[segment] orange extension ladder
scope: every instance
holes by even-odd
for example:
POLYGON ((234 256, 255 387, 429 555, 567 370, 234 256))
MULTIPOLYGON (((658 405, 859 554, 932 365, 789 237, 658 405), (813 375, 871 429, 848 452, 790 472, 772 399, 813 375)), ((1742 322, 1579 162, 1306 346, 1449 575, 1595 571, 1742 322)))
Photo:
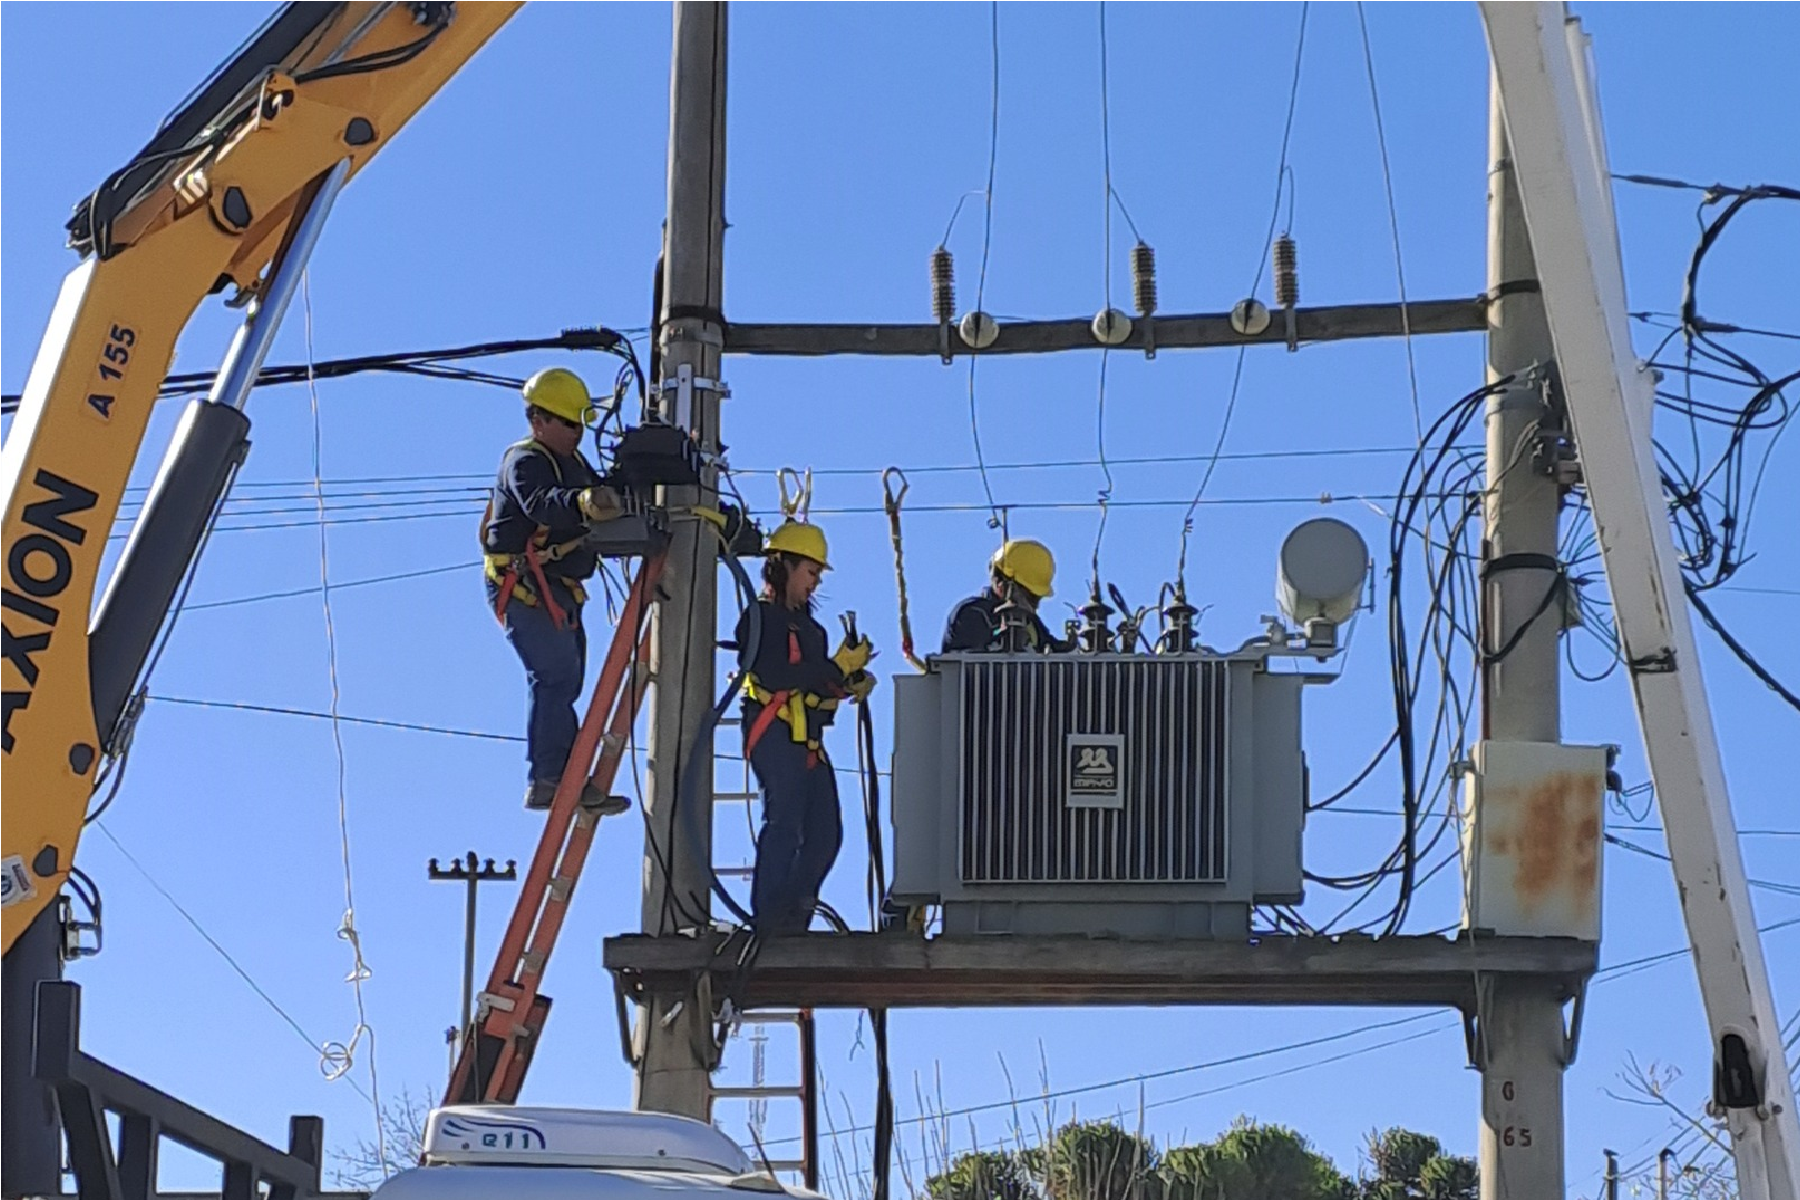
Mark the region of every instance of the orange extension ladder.
POLYGON ((551 999, 540 992, 541 982, 591 846, 599 816, 578 803, 589 780, 602 795, 610 792, 649 682, 649 608, 664 566, 663 554, 646 559, 634 580, 527 875, 486 986, 452 1072, 444 1103, 515 1102, 548 1016, 551 999))

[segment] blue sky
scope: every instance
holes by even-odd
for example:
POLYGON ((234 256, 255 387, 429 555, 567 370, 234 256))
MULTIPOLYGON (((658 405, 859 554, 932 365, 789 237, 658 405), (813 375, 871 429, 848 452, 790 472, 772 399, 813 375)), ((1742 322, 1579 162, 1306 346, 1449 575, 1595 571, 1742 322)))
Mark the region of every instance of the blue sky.
MULTIPOLYGON (((319 358, 550 334, 574 324, 644 327, 664 198, 669 12, 665 5, 530 5, 343 195, 312 263, 312 349, 319 358)), ((127 850, 315 1041, 352 1031, 332 730, 324 721, 158 702, 147 711, 121 798, 78 859, 106 894, 107 951, 81 966, 89 1047, 107 1060, 272 1139, 292 1112, 323 1113, 334 1144, 366 1130, 369 1107, 223 961, 125 856, 127 850)), ((735 320, 928 320, 927 258, 959 198, 987 177, 990 59, 988 6, 744 4, 733 10, 726 297, 735 320)), ((991 543, 979 480, 972 465, 967 373, 924 361, 730 361, 726 440, 751 500, 772 508, 774 468, 812 466, 835 565, 824 608, 854 609, 897 666, 894 588, 877 473, 913 467, 911 504, 960 506, 908 518, 909 582, 922 643, 950 604, 977 587, 991 543)), ((1261 260, 1299 14, 1294 5, 1110 6, 1112 183, 1159 260, 1163 312, 1219 311, 1244 295, 1261 260)), ((261 21, 267 5, 6 5, 1 20, 0 385, 20 388, 63 273, 65 214, 261 21)), ((461 894, 425 880, 425 860, 465 852, 528 859, 537 824, 519 808, 520 747, 508 742, 346 725, 343 738, 356 897, 383 1091, 438 1089, 458 990, 461 894)), ((1248 355, 1226 453, 1326 449, 1332 457, 1223 459, 1196 522, 1188 576, 1214 642, 1236 644, 1270 608, 1274 553, 1285 530, 1323 510, 1382 542, 1386 519, 1344 496, 1392 493, 1413 435, 1404 347, 1382 341, 1248 355)), ((1129 231, 1115 215, 1107 275, 1097 5, 1013 5, 1001 8, 1002 93, 987 309, 1008 316, 1070 316, 1129 301, 1129 231)), ((1588 6, 1614 169, 1735 183, 1800 179, 1786 66, 1800 20, 1789 5, 1588 6)), ((319 595, 198 607, 318 585, 318 539, 301 496, 312 477, 312 417, 305 388, 260 392, 239 504, 270 513, 215 536, 152 692, 163 697, 321 710, 331 697, 319 595)), ((337 483, 393 519, 332 525, 333 583, 472 562, 480 486, 520 423, 508 394, 464 384, 369 376, 320 386, 323 473, 328 482, 423 477, 414 484, 337 483)), ((957 1108, 1006 1098, 1004 1062, 1023 1091, 1071 1087, 1328 1036, 1404 1012, 1225 1010, 902 1012, 891 1023, 902 1116, 923 1092, 957 1108)), ((1469 297, 1483 288, 1487 56, 1473 5, 1373 5, 1367 10, 1411 297, 1469 297)), ((1451 1018, 1148 1084, 1148 1112, 1159 1140, 1215 1135, 1239 1112, 1295 1125, 1348 1167, 1370 1127, 1407 1124, 1474 1151, 1477 1091, 1451 1018), (1319 1060, 1427 1029, 1428 1037, 1328 1063, 1319 1060)), ((468 569, 333 593, 344 714, 507 734, 522 725, 521 677, 468 569)), ((1304 303, 1391 300, 1393 249, 1355 8, 1313 7, 1291 152, 1304 303)), ((1102 568, 1130 597, 1147 597, 1172 576, 1184 504, 1219 430, 1234 354, 1112 359, 1103 429, 1115 479, 1102 568)), ((985 363, 976 398, 989 464, 1074 461, 1088 466, 991 472, 1001 502, 1068 504, 1016 512, 1012 526, 1058 548, 1064 598, 1078 589, 1097 526, 1097 355, 985 363)), ((1595 987, 1567 1093, 1570 1194, 1592 1195, 1601 1147, 1655 1152, 1663 1118, 1608 1097, 1629 1054, 1681 1068, 1680 1101, 1703 1100, 1709 1051, 1692 969, 1681 959, 1595 987)), ((628 1104, 600 938, 636 926, 641 840, 633 824, 606 824, 550 975, 558 1006, 524 1098, 532 1103, 628 1104)), ((1744 838, 1750 875, 1792 885, 1795 818, 1783 745, 1797 718, 1703 633, 1702 652, 1740 827, 1789 833, 1744 838)), ((1778 447, 1762 495, 1761 557, 1714 606, 1782 677, 1797 680, 1800 549, 1774 514, 1800 512, 1794 442, 1778 447)), ((1800 329, 1791 281, 1800 243, 1791 205, 1747 212, 1707 263, 1705 312, 1762 329, 1800 329)), ((1308 755, 1318 787, 1349 777, 1390 731, 1379 622, 1367 623, 1337 684, 1308 693, 1308 755)), ((1633 308, 1673 310, 1696 232, 1690 195, 1621 187, 1617 201, 1633 308)), ((1667 866, 1609 850, 1604 963, 1679 948, 1685 939, 1667 866)), ((1626 780, 1646 777, 1628 690, 1618 681, 1565 687, 1566 739, 1623 745, 1626 780)), ((874 1084, 853 1013, 824 1018, 821 1043, 836 1125, 868 1110, 874 1084)), ((1308 825, 1308 864, 1330 870, 1371 866, 1393 841, 1392 819, 1333 814, 1308 825)), ((1481 339, 1457 335, 1414 346, 1427 418, 1482 381, 1481 339)), ((209 302, 183 338, 174 370, 210 370, 222 355, 236 316, 209 302)), ((1782 1016, 1800 1006, 1799 931, 1766 943, 1782 1016)), ((973 299, 982 215, 971 202, 952 235, 965 309, 973 299)), ((853 830, 828 894, 846 912, 861 912, 861 845, 853 830)), ((1416 929, 1455 921, 1454 871, 1423 894, 1416 929)), ((1081 1096, 1083 1116, 1137 1108, 1136 1085, 1081 1096)), ((179 408, 162 406, 134 482, 147 483, 179 408)), ((270 361, 304 358, 303 311, 295 305, 270 361)), ((1763 924, 1800 916, 1795 897, 1763 889, 1754 898, 1763 924)), ((1357 797, 1362 808, 1394 809, 1397 786, 1384 772, 1357 797)), ((497 939, 511 895, 485 892, 484 947, 497 939)), ((736 812, 719 818, 721 863, 747 845, 736 812)), ((1774 374, 1788 343, 1745 346, 1774 374)), ((164 1182, 195 1184, 193 1163, 171 1156, 164 1182)), ((1007 1133, 1004 1113, 975 1122, 984 1143, 1007 1133)), ((770 1072, 792 1062, 777 1034, 770 1072)), ((549 360, 501 362, 521 376, 549 360)))

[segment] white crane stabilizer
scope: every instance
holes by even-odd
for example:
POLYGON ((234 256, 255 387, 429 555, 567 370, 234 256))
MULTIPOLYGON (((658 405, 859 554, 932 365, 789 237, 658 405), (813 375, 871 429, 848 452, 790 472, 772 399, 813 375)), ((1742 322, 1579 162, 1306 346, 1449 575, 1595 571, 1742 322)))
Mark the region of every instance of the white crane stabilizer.
POLYGON ((1744 1200, 1800 1200, 1800 1129, 1763 952, 1760 944, 1687 603, 1651 441, 1653 378, 1631 349, 1624 284, 1598 112, 1581 37, 1560 3, 1513 3, 1483 0, 1482 11, 1557 364, 1599 542, 1712 1036, 1717 1111, 1728 1120, 1744 1200))

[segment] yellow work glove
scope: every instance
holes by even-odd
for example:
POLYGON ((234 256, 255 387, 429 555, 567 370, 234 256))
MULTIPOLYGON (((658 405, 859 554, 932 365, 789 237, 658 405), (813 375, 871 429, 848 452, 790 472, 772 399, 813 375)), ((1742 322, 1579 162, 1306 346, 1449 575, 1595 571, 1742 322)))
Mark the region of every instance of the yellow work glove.
POLYGON ((862 670, 866 666, 873 654, 873 646, 866 637, 854 643, 846 639, 832 655, 832 660, 847 679, 862 670))
POLYGON ((583 517, 590 523, 600 523, 615 519, 623 514, 625 507, 620 495, 610 487, 596 486, 583 490, 578 497, 578 504, 583 517))
POLYGON ((856 703, 864 702, 877 685, 877 677, 866 671, 862 671, 847 679, 846 684, 851 700, 856 703))

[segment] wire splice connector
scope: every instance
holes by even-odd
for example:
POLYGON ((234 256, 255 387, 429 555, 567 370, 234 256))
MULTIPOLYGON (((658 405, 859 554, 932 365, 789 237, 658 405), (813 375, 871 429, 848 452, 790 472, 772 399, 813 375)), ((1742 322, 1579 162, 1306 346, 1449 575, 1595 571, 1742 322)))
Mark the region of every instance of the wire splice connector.
POLYGON ((941 244, 931 255, 931 277, 933 312, 936 322, 941 326, 954 322, 956 317, 954 265, 952 253, 941 244))
POLYGON ((1297 267, 1297 246, 1291 235, 1284 233, 1275 240, 1273 248, 1274 290, 1277 307, 1292 308, 1298 304, 1299 294, 1297 267))
POLYGON ((1155 313, 1158 299, 1156 273, 1155 253, 1152 247, 1140 240, 1132 250, 1131 264, 1135 305, 1140 316, 1149 316, 1155 313))

